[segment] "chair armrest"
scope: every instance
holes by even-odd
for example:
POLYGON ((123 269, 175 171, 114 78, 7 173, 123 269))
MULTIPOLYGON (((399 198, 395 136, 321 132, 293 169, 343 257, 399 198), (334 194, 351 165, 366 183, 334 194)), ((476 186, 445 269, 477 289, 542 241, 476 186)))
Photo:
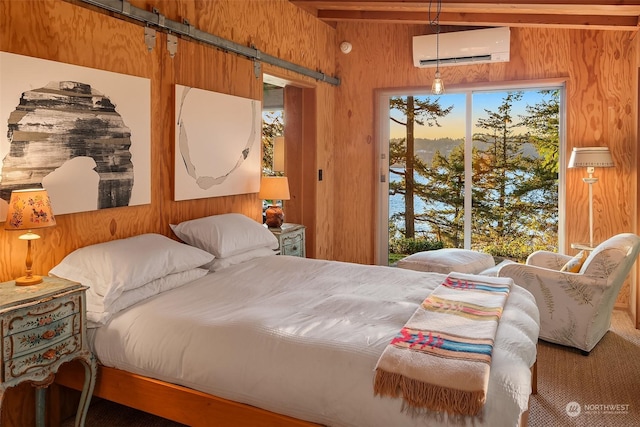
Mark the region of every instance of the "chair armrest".
POLYGON ((525 264, 542 267, 553 270, 559 271, 568 261, 572 259, 572 256, 560 254, 554 252, 546 251, 536 251, 529 255, 525 264))
POLYGON ((576 295, 582 295, 585 301, 590 301, 594 296, 602 294, 609 286, 606 279, 594 276, 587 276, 583 274, 559 271, 547 268, 523 264, 507 264, 498 271, 498 277, 509 277, 513 279, 515 284, 525 288, 535 294, 541 290, 543 294, 548 292, 555 293, 558 287, 563 288, 560 292, 564 293, 564 297, 568 293, 576 295))

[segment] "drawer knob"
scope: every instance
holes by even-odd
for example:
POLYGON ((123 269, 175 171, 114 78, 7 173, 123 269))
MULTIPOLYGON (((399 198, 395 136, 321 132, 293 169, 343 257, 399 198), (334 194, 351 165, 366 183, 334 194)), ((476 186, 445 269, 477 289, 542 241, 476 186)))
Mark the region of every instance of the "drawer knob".
POLYGON ((297 246, 293 246, 292 249, 293 251, 294 249, 294 251, 298 249, 297 246))
POLYGON ((50 349, 48 350, 42 354, 42 356, 44 359, 51 360, 55 358, 56 356, 56 350, 54 349, 50 349))
POLYGON ((48 330, 42 334, 42 338, 48 340, 54 338, 56 334, 55 331, 51 330, 48 330))

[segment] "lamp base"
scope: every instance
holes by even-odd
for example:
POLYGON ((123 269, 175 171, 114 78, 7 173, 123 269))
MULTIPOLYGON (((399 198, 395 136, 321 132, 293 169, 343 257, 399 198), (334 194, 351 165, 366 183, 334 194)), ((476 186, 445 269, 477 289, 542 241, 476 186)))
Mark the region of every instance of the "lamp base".
POLYGON ((38 284, 43 282, 43 280, 41 276, 33 275, 31 277, 23 276, 15 279, 15 282, 16 286, 28 286, 38 284))
POLYGON ((265 214, 266 218, 265 222, 269 228, 280 228, 284 221, 284 214, 282 210, 279 206, 275 205, 271 205, 266 209, 265 214))

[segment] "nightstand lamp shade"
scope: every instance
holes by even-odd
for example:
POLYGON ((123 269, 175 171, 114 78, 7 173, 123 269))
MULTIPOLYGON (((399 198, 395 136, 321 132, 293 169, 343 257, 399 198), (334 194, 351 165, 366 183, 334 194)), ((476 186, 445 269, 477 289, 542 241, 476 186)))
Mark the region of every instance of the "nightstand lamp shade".
POLYGON ((21 286, 38 284, 42 282, 42 277, 38 276, 32 274, 32 270, 31 241, 41 238, 31 230, 55 226, 56 222, 53 213, 49 197, 46 190, 41 188, 35 188, 33 189, 16 190, 12 192, 8 208, 7 219, 5 223, 5 229, 14 231, 25 230, 28 232, 18 237, 22 240, 27 240, 26 275, 16 279, 16 284, 21 286))
POLYGON ((276 200, 290 200, 290 195, 288 181, 287 177, 263 176, 261 179, 261 185, 258 197, 264 200, 269 200, 272 202, 265 212, 266 216, 266 225, 272 228, 280 228, 284 220, 284 214, 281 207, 276 204, 276 200))
POLYGON ((594 248, 593 225, 593 192, 592 185, 598 182, 598 178, 593 176, 596 167, 613 167, 614 163, 608 147, 574 147, 572 151, 568 166, 569 168, 580 167, 584 167, 587 169, 588 177, 583 178, 583 181, 589 185, 588 189, 589 205, 589 247, 594 248))

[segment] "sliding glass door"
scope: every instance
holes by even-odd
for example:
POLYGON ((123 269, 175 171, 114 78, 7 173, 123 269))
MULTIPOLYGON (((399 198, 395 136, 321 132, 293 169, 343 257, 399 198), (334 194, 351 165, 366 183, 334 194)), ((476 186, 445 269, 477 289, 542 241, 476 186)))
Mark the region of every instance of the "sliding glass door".
POLYGON ((558 246, 558 232, 563 220, 559 208, 562 198, 559 192, 562 136, 561 127, 563 87, 557 84, 545 86, 524 85, 520 87, 495 88, 454 92, 443 95, 386 93, 379 96, 380 152, 380 194, 378 244, 378 264, 392 264, 399 258, 418 251, 442 247, 468 248, 488 252, 495 256, 522 260, 535 249, 555 250, 558 246))

